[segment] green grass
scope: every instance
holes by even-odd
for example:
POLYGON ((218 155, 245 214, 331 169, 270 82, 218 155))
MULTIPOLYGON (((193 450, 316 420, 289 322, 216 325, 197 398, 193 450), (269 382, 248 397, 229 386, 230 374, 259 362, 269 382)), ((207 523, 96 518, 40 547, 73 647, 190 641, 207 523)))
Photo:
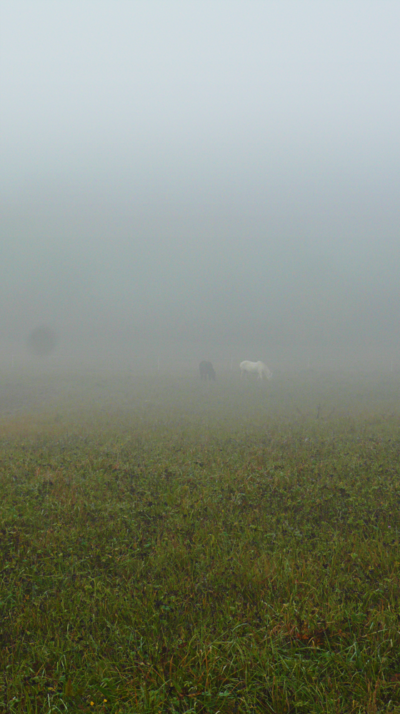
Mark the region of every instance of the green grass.
POLYGON ((8 412, 0 419, 0 561, 1 643, 0 712, 75 712, 220 713, 400 712, 400 381, 398 376, 282 375, 267 385, 240 382, 228 374, 209 387, 197 382, 197 377, 90 375, 12 378, 4 387, 8 412))

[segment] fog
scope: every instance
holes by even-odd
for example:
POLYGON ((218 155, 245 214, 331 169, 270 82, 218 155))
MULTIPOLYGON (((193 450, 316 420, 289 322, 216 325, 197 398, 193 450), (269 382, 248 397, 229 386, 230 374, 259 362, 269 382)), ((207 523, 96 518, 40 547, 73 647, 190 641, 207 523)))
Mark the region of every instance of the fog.
POLYGON ((340 1, 229 1, 71 0, 67 3, 14 0, 0 4, 1 157, 0 364, 87 362, 96 365, 175 364, 210 359, 226 365, 245 359, 264 360, 273 368, 400 367, 399 312, 399 215, 400 103, 398 91, 400 56, 398 37, 400 7, 397 2, 340 1), (51 355, 32 355, 28 348, 31 332, 43 325, 58 337, 51 355))

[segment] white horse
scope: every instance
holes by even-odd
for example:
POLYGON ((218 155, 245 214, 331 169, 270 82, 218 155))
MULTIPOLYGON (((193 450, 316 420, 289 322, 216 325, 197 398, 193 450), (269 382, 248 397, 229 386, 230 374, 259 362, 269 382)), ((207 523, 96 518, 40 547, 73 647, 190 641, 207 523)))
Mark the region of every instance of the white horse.
POLYGON ((258 378, 262 380, 265 375, 265 379, 271 379, 272 373, 266 364, 261 361, 253 362, 247 360, 240 362, 241 378, 246 374, 258 374, 258 378))

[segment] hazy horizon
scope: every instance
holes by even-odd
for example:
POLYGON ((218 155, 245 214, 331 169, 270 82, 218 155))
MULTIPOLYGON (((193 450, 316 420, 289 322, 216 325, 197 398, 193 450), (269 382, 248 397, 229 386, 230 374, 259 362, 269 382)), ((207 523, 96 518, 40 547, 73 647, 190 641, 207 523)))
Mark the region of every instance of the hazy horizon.
POLYGON ((86 355, 88 360, 113 361, 152 357, 224 360, 263 359, 272 366, 336 365, 400 366, 399 311, 399 148, 397 138, 400 103, 395 90, 400 58, 397 35, 400 7, 395 2, 247 2, 94 2, 59 4, 16 0, 0 8, 1 153, 0 170, 2 253, 0 268, 0 355, 25 355, 28 336, 37 326, 48 325, 60 336, 54 359, 86 355))

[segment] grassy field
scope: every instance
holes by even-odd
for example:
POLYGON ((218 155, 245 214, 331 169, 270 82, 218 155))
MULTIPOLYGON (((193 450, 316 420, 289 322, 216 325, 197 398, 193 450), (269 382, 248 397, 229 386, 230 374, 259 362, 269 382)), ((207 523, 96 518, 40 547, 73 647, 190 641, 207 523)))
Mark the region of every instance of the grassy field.
POLYGON ((400 375, 323 374, 277 375, 269 384, 241 383, 236 374, 221 375, 214 385, 201 384, 196 374, 179 376, 94 373, 3 377, 0 391, 1 565, 1 641, 0 712, 112 712, 212 714, 342 712, 357 713, 400 712, 400 375))

